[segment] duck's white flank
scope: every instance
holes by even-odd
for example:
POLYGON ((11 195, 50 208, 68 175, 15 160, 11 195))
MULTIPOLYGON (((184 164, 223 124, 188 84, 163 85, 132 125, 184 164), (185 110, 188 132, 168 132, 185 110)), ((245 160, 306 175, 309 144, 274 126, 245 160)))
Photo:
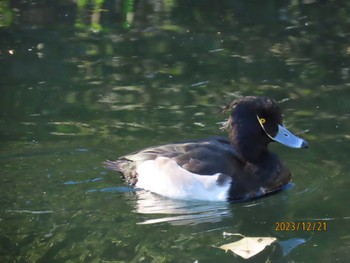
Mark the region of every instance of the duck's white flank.
POLYGON ((204 200, 213 201, 227 201, 228 192, 230 185, 230 180, 226 180, 224 183, 219 185, 217 181, 220 174, 208 175, 198 175, 185 170, 174 161, 165 157, 159 157, 153 160, 149 160, 142 163, 137 167, 138 181, 136 187, 144 189, 165 196, 172 198, 181 199, 204 200))

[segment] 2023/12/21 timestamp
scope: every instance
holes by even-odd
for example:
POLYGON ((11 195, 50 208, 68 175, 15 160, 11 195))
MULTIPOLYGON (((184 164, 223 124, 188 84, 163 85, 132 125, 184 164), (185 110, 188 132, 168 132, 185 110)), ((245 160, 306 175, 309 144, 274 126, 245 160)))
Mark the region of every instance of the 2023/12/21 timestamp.
POLYGON ((327 231, 328 226, 326 221, 276 221, 275 224, 275 230, 278 231, 327 231))

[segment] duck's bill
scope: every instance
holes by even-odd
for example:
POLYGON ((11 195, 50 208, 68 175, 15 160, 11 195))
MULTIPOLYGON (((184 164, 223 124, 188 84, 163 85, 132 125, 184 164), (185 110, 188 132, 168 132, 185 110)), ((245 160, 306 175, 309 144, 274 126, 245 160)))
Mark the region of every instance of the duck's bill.
POLYGON ((283 126, 278 124, 278 131, 276 135, 274 136, 270 135, 266 130, 259 116, 257 116, 259 122, 262 128, 270 139, 292 148, 308 148, 308 143, 304 140, 296 136, 288 130, 283 126))
POLYGON ((288 130, 283 126, 282 125, 278 125, 278 130, 277 134, 273 137, 268 134, 271 139, 282 144, 292 148, 306 148, 308 147, 308 143, 304 140, 296 136, 288 130))

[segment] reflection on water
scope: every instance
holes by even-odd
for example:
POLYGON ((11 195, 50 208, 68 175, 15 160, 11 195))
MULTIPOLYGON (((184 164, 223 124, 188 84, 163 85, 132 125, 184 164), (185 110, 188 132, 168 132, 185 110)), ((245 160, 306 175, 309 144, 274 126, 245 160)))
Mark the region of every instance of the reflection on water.
POLYGON ((163 197, 144 190, 140 190, 136 192, 137 199, 135 211, 140 214, 155 215, 152 219, 147 219, 142 222, 137 223, 140 224, 151 224, 167 222, 173 225, 181 225, 218 222, 222 220, 222 218, 231 216, 231 211, 227 202, 216 202, 194 201, 176 200, 163 197))
POLYGON ((35 215, 36 213, 37 215, 44 214, 49 214, 53 213, 53 211, 45 210, 41 211, 27 210, 15 210, 7 209, 9 210, 5 210, 5 212, 10 213, 26 213, 35 215))
POLYGON ((80 184, 84 183, 95 182, 103 179, 101 178, 92 178, 94 179, 90 179, 83 181, 75 181, 71 180, 63 183, 66 185, 69 185, 80 184))
POLYGON ((288 255, 292 250, 298 246, 303 244, 310 240, 312 238, 307 239, 301 238, 291 238, 291 239, 280 241, 279 242, 280 247, 281 245, 283 256, 284 256, 288 255))
POLYGON ((350 78, 349 55, 349 1, 243 1, 239 0, 205 1, 164 0, 126 1, 107 0, 95 1, 2 1, 0 5, 0 87, 0 262, 113 262, 117 261, 134 262, 232 262, 234 255, 209 249, 222 243, 222 230, 241 233, 248 236, 272 236, 278 238, 282 251, 274 259, 269 256, 277 246, 254 260, 258 262, 322 262, 348 261, 350 257, 350 212, 346 205, 349 198, 349 132, 350 128, 349 89, 350 78), (287 127, 297 131, 307 131, 305 138, 311 145, 307 151, 297 152, 278 146, 272 146, 292 171, 294 187, 263 199, 235 204, 172 200, 126 186, 117 174, 103 169, 101 162, 147 146, 221 134, 216 123, 228 117, 216 114, 221 105, 243 95, 268 95, 282 102, 287 127), (283 232, 274 230, 275 222, 321 220, 330 224, 325 232, 283 232))

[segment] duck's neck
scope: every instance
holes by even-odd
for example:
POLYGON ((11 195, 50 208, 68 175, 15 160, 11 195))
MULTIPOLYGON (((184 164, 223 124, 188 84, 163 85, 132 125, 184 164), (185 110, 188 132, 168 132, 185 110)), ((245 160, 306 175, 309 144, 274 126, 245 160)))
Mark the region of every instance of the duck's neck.
POLYGON ((236 145, 235 146, 235 147, 243 159, 251 163, 257 163, 265 156, 269 154, 269 152, 266 146, 263 146, 257 142, 258 143, 249 143, 243 144, 243 143, 236 145))
POLYGON ((231 132, 230 135, 230 139, 231 143, 244 161, 255 164, 262 160, 265 156, 270 154, 270 152, 267 147, 268 146, 268 142, 261 141, 261 137, 246 137, 245 134, 231 132))

